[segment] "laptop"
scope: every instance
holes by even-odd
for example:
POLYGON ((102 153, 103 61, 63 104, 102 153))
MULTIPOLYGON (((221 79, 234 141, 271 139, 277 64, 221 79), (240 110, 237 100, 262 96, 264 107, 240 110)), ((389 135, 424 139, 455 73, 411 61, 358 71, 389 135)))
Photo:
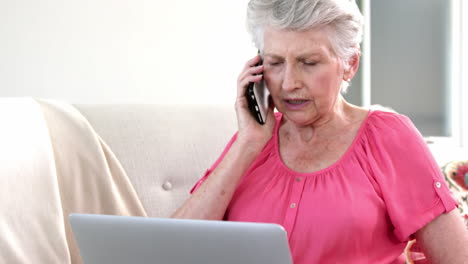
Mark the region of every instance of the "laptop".
POLYGON ((131 263, 140 264, 148 263, 167 264, 254 264, 260 263, 277 264, 293 264, 290 252, 286 233, 282 226, 275 224, 218 221, 173 219, 83 214, 71 214, 69 218, 84 264, 127 264, 131 263))

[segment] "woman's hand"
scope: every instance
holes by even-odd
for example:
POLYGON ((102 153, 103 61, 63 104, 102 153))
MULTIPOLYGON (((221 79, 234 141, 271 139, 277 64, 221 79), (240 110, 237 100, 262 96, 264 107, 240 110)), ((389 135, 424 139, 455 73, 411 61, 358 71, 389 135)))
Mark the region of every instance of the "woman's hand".
POLYGON ((203 183, 171 217, 176 218, 202 219, 217 220, 222 220, 225 215, 226 211, 240 180, 255 159, 272 136, 275 123, 275 118, 273 112, 273 104, 271 103, 267 115, 266 123, 262 125, 257 122, 251 114, 248 106, 248 102, 245 96, 245 92, 250 82, 258 82, 262 80, 262 75, 253 75, 262 73, 264 66, 254 67, 260 60, 260 55, 247 62, 238 79, 237 96, 235 107, 237 116, 239 130, 235 141, 220 162, 203 183))
POLYGON ((258 55, 247 62, 244 68, 238 77, 237 86, 237 97, 235 105, 238 123, 238 127, 239 131, 236 139, 246 144, 250 147, 258 148, 261 150, 267 142, 271 139, 275 123, 275 119, 273 111, 274 107, 272 100, 269 100, 269 107, 265 124, 263 126, 257 122, 250 112, 247 99, 245 95, 246 90, 250 82, 260 82, 263 77, 263 65, 255 66, 262 58, 258 55))

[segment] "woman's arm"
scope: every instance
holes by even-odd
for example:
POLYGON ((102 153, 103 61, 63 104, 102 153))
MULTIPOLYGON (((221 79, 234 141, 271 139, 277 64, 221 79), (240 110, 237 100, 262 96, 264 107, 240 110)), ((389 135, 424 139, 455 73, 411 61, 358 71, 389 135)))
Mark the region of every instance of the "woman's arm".
POLYGON ((468 264, 468 231, 456 209, 448 213, 441 215, 415 233, 415 236, 417 240, 421 245, 426 256, 432 264, 468 264))
POLYGON ((171 217, 176 218, 205 219, 210 220, 221 220, 233 195, 239 181, 252 162, 259 153, 259 150, 253 149, 240 141, 236 140, 228 151, 223 159, 216 168, 203 183, 192 195, 171 217))
POLYGON ((229 203, 240 180, 250 165, 260 153, 264 146, 270 139, 272 135, 275 123, 275 119, 273 111, 273 105, 271 105, 268 113, 268 117, 264 125, 260 125, 250 114, 247 101, 245 94, 247 87, 250 82, 259 82, 262 78, 263 66, 255 66, 260 60, 260 56, 256 56, 245 64, 244 68, 239 77, 237 83, 237 97, 235 106, 238 124, 238 131, 237 138, 221 161, 205 181, 192 195, 171 217, 176 218, 204 219, 215 220, 222 220, 229 203))

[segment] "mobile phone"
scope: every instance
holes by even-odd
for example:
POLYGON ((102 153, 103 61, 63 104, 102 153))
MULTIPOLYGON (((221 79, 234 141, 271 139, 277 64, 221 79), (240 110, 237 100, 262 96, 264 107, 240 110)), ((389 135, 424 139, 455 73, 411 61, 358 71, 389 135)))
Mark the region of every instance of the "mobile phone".
MULTIPOLYGON (((262 124, 262 125, 266 123, 267 116, 269 104, 269 96, 270 94, 268 89, 263 78, 260 82, 256 83, 251 82, 248 86, 245 93, 248 102, 248 106, 251 113, 258 123, 262 124)), ((262 65, 263 61, 261 60, 256 66, 262 65)))

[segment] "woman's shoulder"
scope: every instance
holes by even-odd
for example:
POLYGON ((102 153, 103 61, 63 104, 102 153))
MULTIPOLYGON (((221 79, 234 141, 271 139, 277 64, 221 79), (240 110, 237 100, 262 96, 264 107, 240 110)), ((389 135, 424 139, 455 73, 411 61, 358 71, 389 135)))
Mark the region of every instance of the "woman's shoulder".
POLYGON ((385 109, 379 109, 369 108, 369 114, 367 122, 370 127, 375 129, 382 130, 382 132, 391 131, 395 131, 408 130, 419 133, 410 119, 406 115, 398 113, 394 111, 385 109))
POLYGON ((403 116, 405 116, 404 115, 397 113, 394 109, 387 107, 386 107, 379 105, 371 105, 368 109, 372 116, 376 117, 378 119, 392 120, 397 119, 403 116))
POLYGON ((423 136, 415 126, 411 120, 406 115, 390 111, 378 109, 370 109, 368 117, 365 126, 365 140, 371 145, 377 147, 381 147, 385 149, 399 149, 403 148, 412 149, 410 148, 420 149, 424 143, 423 136))

